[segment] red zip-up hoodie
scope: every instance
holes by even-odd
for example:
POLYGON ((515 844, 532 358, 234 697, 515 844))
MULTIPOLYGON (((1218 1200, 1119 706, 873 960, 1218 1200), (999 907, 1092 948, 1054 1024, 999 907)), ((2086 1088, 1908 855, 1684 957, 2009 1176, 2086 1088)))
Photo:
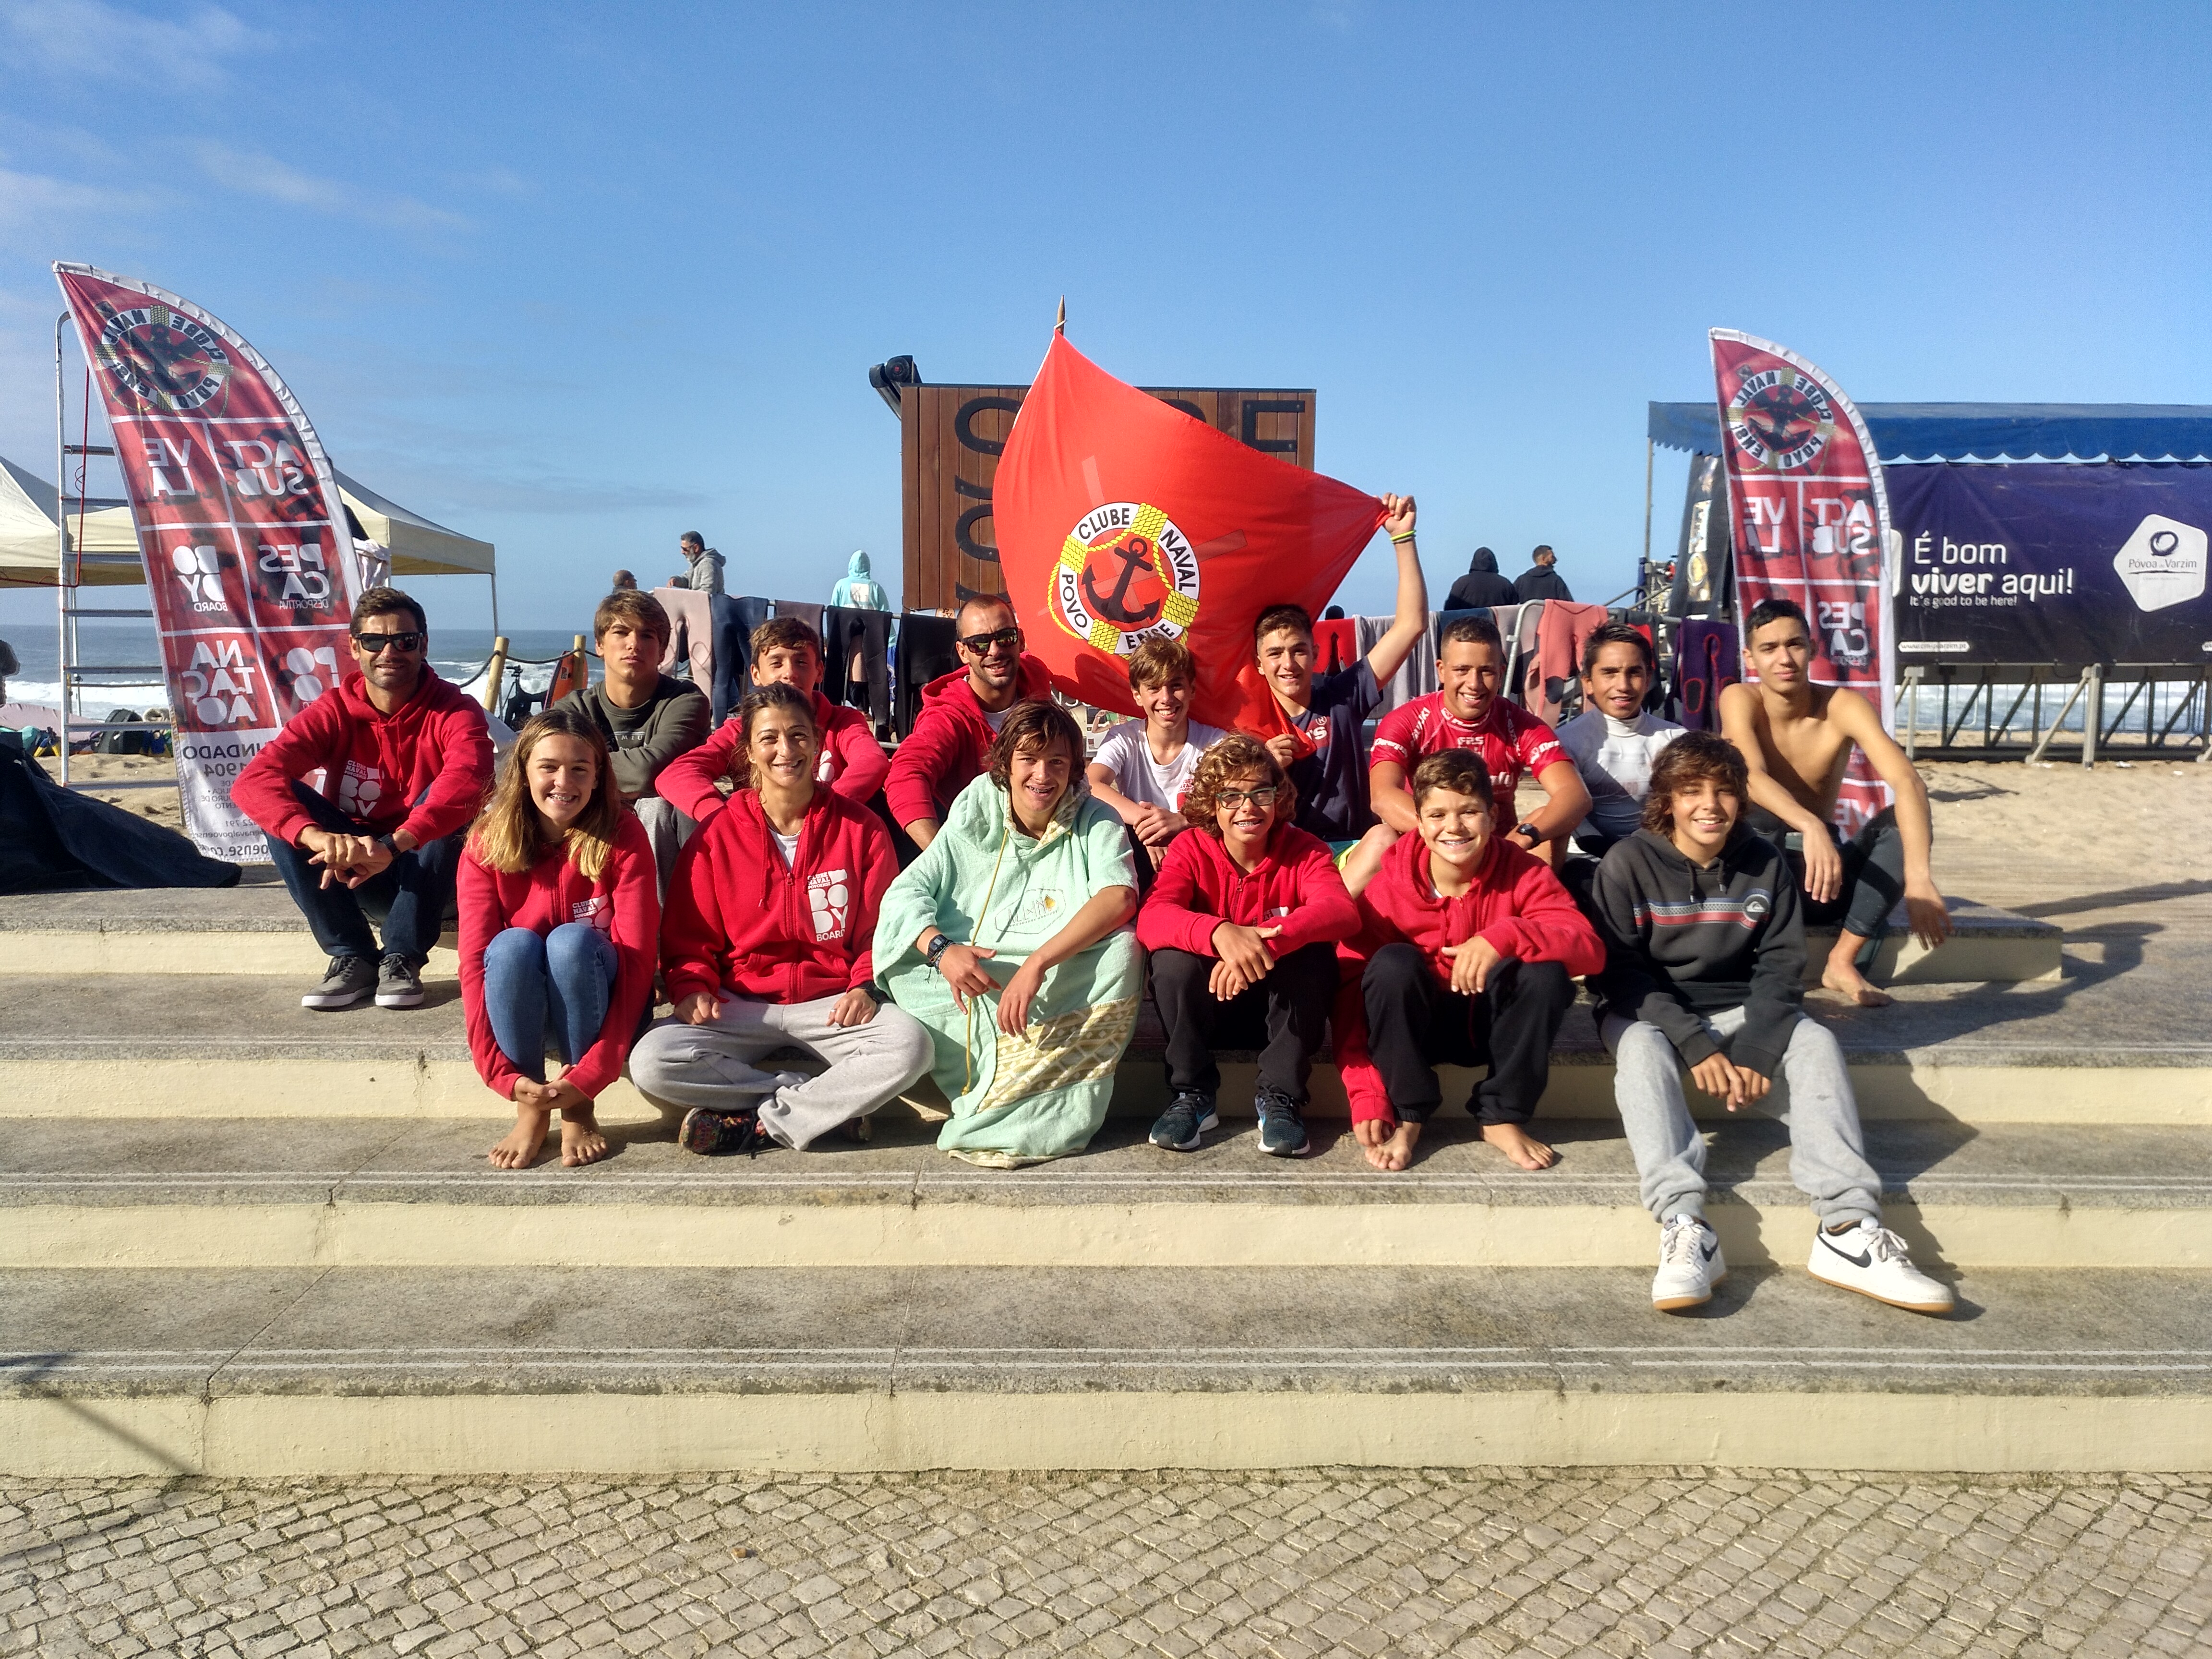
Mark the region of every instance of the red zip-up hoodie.
POLYGON ((1223 921, 1254 927, 1279 925, 1283 930, 1270 945, 1278 957, 1316 942, 1347 939, 1359 931, 1360 917, 1324 842, 1285 821, 1274 826, 1260 860, 1249 873, 1239 868, 1219 838, 1200 828, 1175 836, 1136 921, 1138 941, 1147 950, 1173 948, 1213 957, 1212 932, 1223 921))
POLYGON ((897 869, 888 831, 874 813, 828 790, 817 789, 805 814, 794 860, 787 867, 755 791, 739 790, 684 848, 670 883, 662 933, 663 969, 671 1001, 726 989, 743 997, 782 1004, 806 1002, 866 985, 872 979, 872 943, 880 902, 897 869))
MULTIPOLYGON (((930 682, 922 691, 922 707, 911 731, 893 752, 884 787, 893 821, 902 826, 926 818, 942 823, 958 793, 985 769, 985 759, 994 736, 963 668, 930 682)), ((1024 652, 1019 658, 1017 700, 1047 699, 1051 695, 1050 674, 1042 660, 1024 652)))
MULTIPOLYGON (((1403 941, 1419 947, 1439 982, 1449 987, 1450 969, 1440 950, 1480 936, 1503 955, 1528 962, 1559 962, 1575 977, 1597 973, 1605 966, 1605 950, 1596 933, 1547 865, 1510 842, 1493 837, 1468 892, 1449 900, 1437 896, 1431 879, 1429 848, 1417 835, 1403 836, 1385 855, 1380 872, 1356 901, 1363 927, 1343 951, 1361 964, 1384 945, 1403 941)), ((1368 1049, 1359 974, 1344 973, 1332 1017, 1332 1048, 1351 1105, 1353 1121, 1395 1119, 1368 1049)))
POLYGON ((419 844, 447 836, 471 823, 480 808, 493 772, 493 753, 483 708, 425 665, 416 694, 389 715, 377 712, 357 672, 301 709, 246 765, 233 784, 232 799, 263 830, 291 845, 314 823, 291 793, 290 783, 324 772, 320 791, 339 811, 365 823, 372 835, 405 831, 419 844))
POLYGON ((472 843, 463 849, 457 874, 460 969, 466 1030, 478 1073, 495 1092, 509 1100, 520 1073, 497 1045, 483 1000, 483 952, 492 939, 507 928, 524 927, 543 936, 566 922, 586 921, 606 933, 617 949, 618 970, 599 1037, 565 1076, 586 1097, 594 1098, 619 1077, 653 981, 660 919, 654 855, 638 820, 626 810, 608 858, 596 880, 585 879, 561 848, 550 848, 525 872, 509 874, 482 864, 472 843))
MULTIPOLYGON (((811 694, 816 720, 823 738, 816 779, 848 799, 866 804, 883 785, 890 763, 861 711, 830 703, 818 691, 811 694)), ((660 796, 702 826, 723 810, 726 802, 715 782, 730 773, 742 746, 742 732, 733 714, 700 745, 671 762, 655 778, 660 796)))

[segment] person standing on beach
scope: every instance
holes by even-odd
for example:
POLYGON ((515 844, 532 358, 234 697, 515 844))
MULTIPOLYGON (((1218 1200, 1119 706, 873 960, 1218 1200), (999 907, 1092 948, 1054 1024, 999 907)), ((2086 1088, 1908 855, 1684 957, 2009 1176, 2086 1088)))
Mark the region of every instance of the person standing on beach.
POLYGON ((1802 852, 1793 860, 1803 886, 1808 926, 1839 926, 1838 938, 1823 967, 1821 986, 1863 1007, 1887 1006, 1893 1000, 1864 977, 1891 911, 1902 897, 1911 933, 1930 949, 1950 935, 1950 918, 1931 872, 1932 814, 1926 789, 1915 767, 1883 727, 1878 709, 1856 690, 1816 685, 1810 678, 1811 638, 1805 612, 1791 600, 1771 598, 1754 605, 1747 620, 1745 657, 1758 682, 1724 687, 1719 702, 1723 733, 1740 750, 1749 769, 1746 817, 1752 830, 1783 847, 1792 832, 1802 837, 1802 852), (1863 754, 1896 799, 1844 842, 1832 819, 1854 746, 1863 754))
POLYGON ((330 963, 321 984, 302 997, 302 1006, 324 1010, 349 1008, 373 994, 380 1008, 412 1008, 423 1002, 420 975, 452 899, 460 847, 492 778, 493 754, 484 710, 428 666, 427 620, 418 602, 387 586, 367 590, 356 602, 350 627, 356 670, 299 712, 246 766, 233 786, 233 799, 266 835, 271 859, 330 963), (386 907, 380 953, 361 902, 364 896, 386 907))
POLYGON ((671 629, 665 609, 652 595, 619 589, 601 600, 593 617, 595 646, 604 663, 604 679, 597 685, 577 689, 554 707, 574 709, 594 722, 611 751, 612 782, 632 807, 653 850, 659 890, 664 894, 679 849, 696 823, 659 791, 659 777, 671 763, 697 746, 708 734, 711 710, 704 690, 659 671, 671 629))
POLYGON ((1549 544, 1540 544, 1533 550, 1531 568, 1514 580, 1513 585, 1519 601, 1522 603, 1540 600, 1558 600, 1571 603, 1574 599, 1570 587, 1556 570, 1557 555, 1549 544))

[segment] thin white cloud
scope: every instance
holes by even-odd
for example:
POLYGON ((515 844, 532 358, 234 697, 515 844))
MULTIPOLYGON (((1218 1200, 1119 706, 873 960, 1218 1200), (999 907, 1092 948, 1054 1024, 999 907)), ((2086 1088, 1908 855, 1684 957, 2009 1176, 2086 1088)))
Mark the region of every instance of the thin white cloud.
POLYGON ((0 230, 58 229, 66 223, 146 212, 156 207, 156 198, 149 192, 87 185, 48 176, 0 168, 0 230))
POLYGON ((235 191, 313 210, 398 228, 422 231, 465 229, 470 222, 463 216, 407 197, 366 192, 343 182, 311 174, 265 154, 234 149, 214 141, 202 141, 194 149, 202 170, 216 184, 235 191))
POLYGON ((149 15, 92 0, 0 0, 0 38, 9 45, 0 57, 19 67, 34 67, 58 76, 79 76, 95 84, 118 81, 159 81, 167 85, 220 78, 224 61, 264 43, 264 38, 232 13, 216 6, 203 6, 185 19, 173 15, 149 15))

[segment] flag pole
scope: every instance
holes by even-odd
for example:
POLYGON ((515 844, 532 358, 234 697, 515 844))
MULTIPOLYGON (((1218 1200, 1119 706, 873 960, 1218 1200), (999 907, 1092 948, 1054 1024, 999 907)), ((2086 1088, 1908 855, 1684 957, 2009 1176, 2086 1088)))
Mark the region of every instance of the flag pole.
POLYGON ((1055 334, 1064 336, 1066 318, 1065 296, 1061 295, 1060 300, 1055 326, 1055 334))

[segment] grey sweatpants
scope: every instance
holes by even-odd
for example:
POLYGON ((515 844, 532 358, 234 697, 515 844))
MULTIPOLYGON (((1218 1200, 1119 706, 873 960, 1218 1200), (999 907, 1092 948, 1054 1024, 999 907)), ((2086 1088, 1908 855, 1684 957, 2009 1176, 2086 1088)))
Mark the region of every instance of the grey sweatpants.
MULTIPOLYGON (((1881 1217, 1881 1180, 1865 1160, 1863 1134, 1844 1057, 1832 1035, 1810 1018, 1801 1017, 1793 1030, 1774 1091, 1754 1109, 1780 1117, 1790 1127, 1790 1179, 1810 1200, 1824 1227, 1881 1217)), ((1673 1043, 1656 1024, 1608 1016, 1601 1024, 1601 1037, 1616 1059, 1616 1103, 1639 1175, 1641 1200, 1655 1218, 1704 1214, 1705 1145, 1686 1107, 1681 1059, 1673 1043)), ((1712 1014, 1705 1024, 1724 1054, 1746 1022, 1741 1006, 1712 1014)))
POLYGON ((933 1060, 933 1040, 926 1027, 894 1005, 884 1004, 866 1024, 839 1028, 828 1021, 837 996, 784 1006, 724 994, 716 1021, 696 1027, 672 1018, 654 1025, 635 1046, 629 1062, 632 1081, 649 1099, 674 1107, 732 1110, 757 1103, 760 1125, 776 1142, 801 1150, 821 1134, 876 1109, 926 1074, 933 1060), (798 1085, 785 1084, 752 1063, 786 1046, 797 1048, 828 1063, 828 1070, 798 1085))
POLYGON ((681 848, 696 830, 696 823, 670 802, 658 796, 643 796, 632 802, 633 811, 645 833, 654 858, 659 894, 665 903, 671 877, 681 848))

